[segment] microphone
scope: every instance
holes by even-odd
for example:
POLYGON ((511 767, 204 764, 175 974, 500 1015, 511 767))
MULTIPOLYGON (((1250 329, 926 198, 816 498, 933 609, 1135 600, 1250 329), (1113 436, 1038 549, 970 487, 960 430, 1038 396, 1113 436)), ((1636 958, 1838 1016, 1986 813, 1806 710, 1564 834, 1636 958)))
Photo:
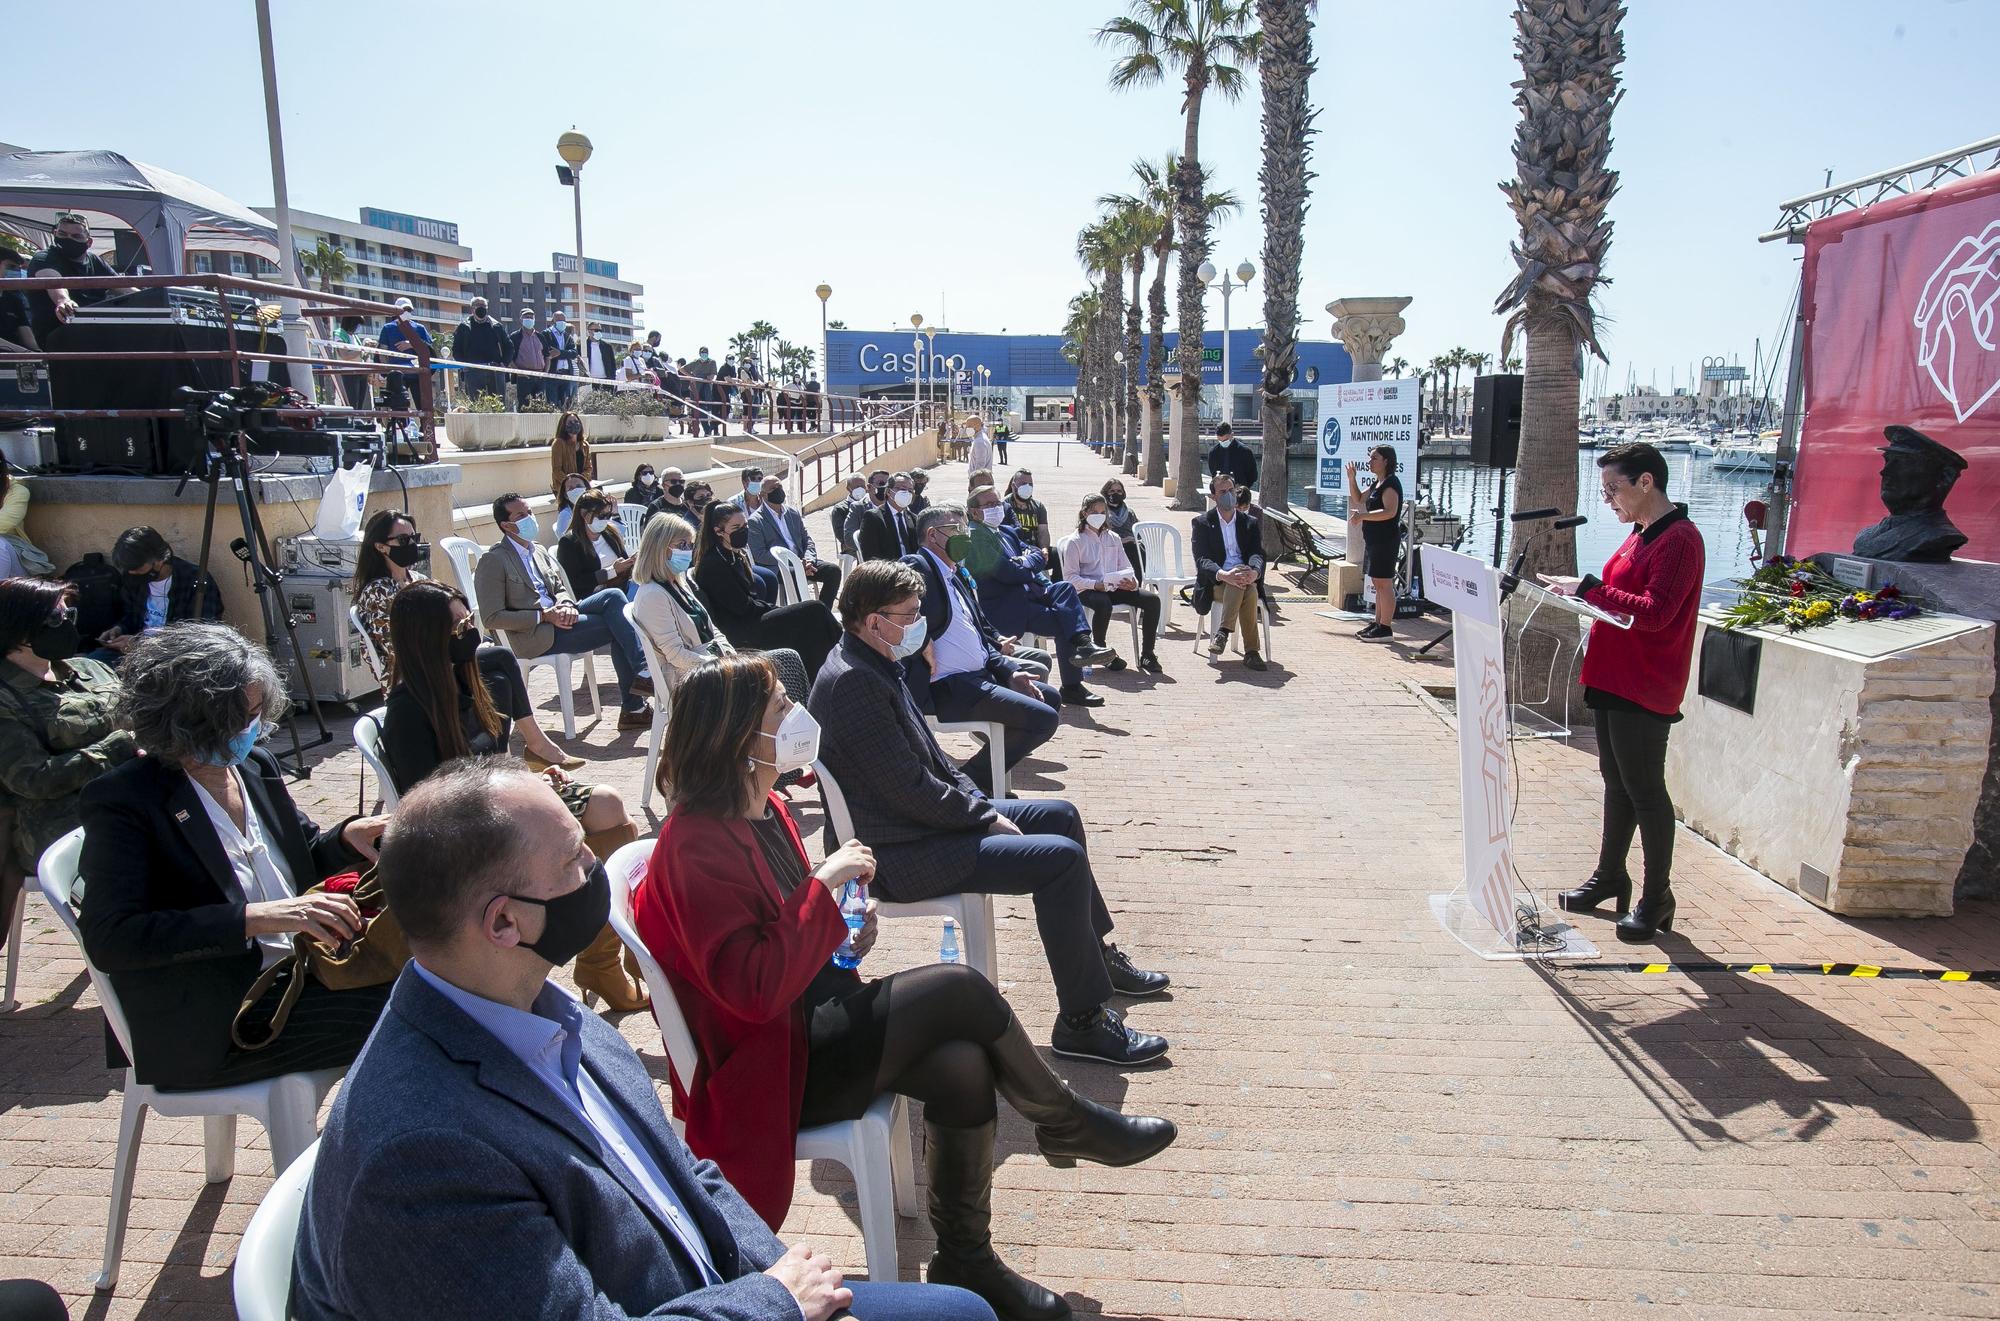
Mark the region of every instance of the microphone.
POLYGON ((1536 542, 1551 532, 1573 528, 1589 522, 1587 516, 1573 515, 1558 518, 1560 509, 1550 508, 1522 512, 1512 516, 1512 521, 1516 523, 1547 518, 1557 519, 1550 527, 1537 530, 1520 546, 1510 571, 1502 575, 1500 585, 1503 598, 1512 594, 1520 584, 1519 574, 1536 542))
POLYGON ((1509 521, 1515 524, 1558 517, 1561 511, 1554 507, 1548 507, 1515 512, 1509 516, 1509 521))
POLYGON ((1588 524, 1588 516, 1581 515, 1573 515, 1557 520, 1552 526, 1552 530, 1565 530, 1588 524))

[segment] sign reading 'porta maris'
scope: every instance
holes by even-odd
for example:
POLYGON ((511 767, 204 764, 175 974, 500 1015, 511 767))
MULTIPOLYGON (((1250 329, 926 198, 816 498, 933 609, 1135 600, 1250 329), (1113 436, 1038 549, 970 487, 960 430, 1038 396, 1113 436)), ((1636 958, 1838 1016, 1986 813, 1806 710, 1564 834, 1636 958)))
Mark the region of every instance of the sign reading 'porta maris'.
POLYGON ((1323 493, 1346 493, 1345 465, 1353 462, 1364 490, 1371 482, 1367 460, 1369 450, 1380 444, 1390 445, 1398 456, 1398 470, 1409 484, 1417 462, 1419 389, 1417 381, 1396 379, 1320 387, 1320 437, 1316 454, 1315 487, 1323 493))

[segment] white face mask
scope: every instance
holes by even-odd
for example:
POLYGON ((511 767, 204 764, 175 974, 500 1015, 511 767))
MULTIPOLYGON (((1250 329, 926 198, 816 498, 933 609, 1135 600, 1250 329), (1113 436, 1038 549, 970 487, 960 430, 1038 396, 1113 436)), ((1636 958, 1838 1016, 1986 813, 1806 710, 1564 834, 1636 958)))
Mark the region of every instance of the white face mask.
POLYGON ((1016 493, 1018 499, 1025 501, 1032 500, 1034 488, 1032 483, 1024 483, 1016 488, 1016 493))
POLYGON ((611 521, 607 519, 597 519, 589 521, 588 525, 591 532, 597 534, 602 534, 605 530, 611 526, 611 521))
POLYGON ((817 759, 822 728, 804 705, 795 704, 785 715, 775 735, 762 735, 773 739, 775 746, 775 761, 764 762, 753 757, 752 761, 771 767, 781 773, 808 767, 817 759))
POLYGON ((980 519, 989 527, 999 527, 1004 519, 1004 509, 999 506, 990 506, 978 511, 980 519))
POLYGON ((867 503, 868 497, 866 487, 855 487, 850 490, 849 497, 850 502, 857 504, 867 503))
POLYGON ((889 646, 894 657, 899 660, 905 659, 921 650, 927 638, 927 619, 919 615, 913 622, 905 627, 900 641, 889 646))
POLYGON ((899 490, 893 493, 893 501, 899 509, 906 509, 912 504, 914 497, 913 492, 906 490, 899 490))
POLYGON ((1086 516, 1086 523, 1093 529, 1102 529, 1109 518, 1105 513, 1093 513, 1086 516))

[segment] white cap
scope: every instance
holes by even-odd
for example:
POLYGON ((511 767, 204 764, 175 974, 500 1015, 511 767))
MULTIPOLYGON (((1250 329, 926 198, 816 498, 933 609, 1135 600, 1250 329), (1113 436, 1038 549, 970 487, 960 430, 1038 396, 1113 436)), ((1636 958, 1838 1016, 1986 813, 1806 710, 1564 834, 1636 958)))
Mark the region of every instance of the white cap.
POLYGON ((405 310, 413 310, 414 306, 412 300, 407 297, 398 297, 395 301, 395 306, 400 309, 405 310))

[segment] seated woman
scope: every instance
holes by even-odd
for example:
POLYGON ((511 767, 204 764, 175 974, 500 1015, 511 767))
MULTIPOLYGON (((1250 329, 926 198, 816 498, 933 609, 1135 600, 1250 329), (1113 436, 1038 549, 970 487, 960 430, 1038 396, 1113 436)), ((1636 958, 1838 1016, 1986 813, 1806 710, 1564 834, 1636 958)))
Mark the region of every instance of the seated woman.
MULTIPOLYGON (((359 910, 347 894, 304 891, 330 876, 367 866, 386 817, 352 818, 324 831, 294 806, 276 759, 256 744, 287 710, 286 686, 268 653, 225 625, 182 621, 144 635, 123 660, 119 717, 144 753, 101 775, 83 790, 79 810, 82 827, 80 929, 86 953, 115 987, 128 1021, 137 1080, 166 1088, 213 1088, 349 1064, 368 1038, 391 985, 333 991, 309 976, 280 1034, 261 1049, 243 1049, 232 1042, 232 1025, 244 994, 265 967, 290 953, 298 933, 335 948, 363 930, 359 910)), ((254 1023, 271 1021, 283 987, 274 985, 247 1017, 254 1023)), ((111 1067, 125 1064, 113 1045, 111 1067)))
MULTIPOLYGON (((1060 552, 1063 579, 1077 589, 1083 606, 1091 613, 1093 638, 1099 647, 1104 647, 1113 606, 1126 605, 1138 610, 1141 618, 1142 650, 1138 666, 1147 673, 1158 674, 1162 669, 1154 649, 1163 606, 1158 593, 1140 588, 1136 572, 1117 533, 1110 528, 1108 498, 1100 494, 1085 497, 1080 507, 1076 534, 1061 541, 1060 552)), ((1113 671, 1125 668, 1124 658, 1115 656, 1106 665, 1113 671)))
POLYGON ((642 463, 635 468, 633 480, 625 493, 623 503, 647 507, 661 496, 660 484, 654 465, 642 463))
POLYGON ((559 539, 567 533, 574 518, 574 502, 589 490, 588 482, 580 474, 573 472, 566 475, 556 488, 557 510, 553 526, 554 535, 559 539))
POLYGON ((1121 479, 1115 477, 1106 481, 1101 489, 1107 505, 1107 526, 1120 540, 1131 566, 1139 573, 1145 572, 1143 548, 1137 538, 1136 528, 1139 521, 1136 510, 1127 503, 1126 490, 1121 479))
MULTIPOLYGON (((463 593, 444 584, 428 580, 398 592, 391 610, 391 632, 403 659, 396 688, 389 695, 383 719, 381 751, 399 793, 406 793, 445 762, 464 757, 507 752, 510 726, 506 711, 522 704, 523 695, 509 689, 510 676, 504 669, 483 663, 473 617, 463 593)), ((578 782, 554 766, 541 769, 586 833, 586 843, 601 860, 640 835, 615 791, 578 782)), ((632 1012, 649 1004, 641 973, 620 965, 621 944, 609 925, 575 962, 574 973, 579 990, 601 996, 614 1012, 632 1012)))
POLYGON ((567 532, 557 541, 557 560, 565 572, 575 597, 580 601, 608 587, 627 592, 631 580, 633 563, 621 536, 613 503, 601 493, 586 493, 574 503, 575 515, 567 532))
MULTIPOLYGON (((718 632, 689 572, 694 556, 695 531, 691 524, 671 514, 651 519, 642 534, 634 571, 636 588, 633 598, 635 621, 648 638, 671 673, 655 677, 658 694, 663 695, 698 664, 736 651, 729 639, 718 632)), ((798 653, 782 648, 762 652, 777 668, 788 696, 801 703, 810 692, 810 678, 798 653)))
POLYGON ((695 555, 694 576, 717 627, 738 647, 762 650, 786 647, 799 655, 809 676, 815 675, 842 633, 832 612, 818 599, 778 606, 758 590, 747 549, 748 534, 745 512, 733 503, 713 503, 707 508, 695 555))
MULTIPOLYGON (((364 528, 352 584, 352 602, 385 672, 375 675, 386 691, 392 689, 396 680, 395 651, 390 626, 390 605, 396 593, 409 583, 429 580, 412 567, 428 552, 409 514, 395 508, 374 513, 364 528)), ((537 772, 554 765, 571 771, 585 765, 582 758, 562 753, 540 726, 526 695, 525 681, 517 657, 507 648, 497 644, 482 644, 477 655, 482 673, 506 674, 501 683, 512 698, 502 703, 506 715, 521 726, 525 760, 537 772)))
POLYGON ((0 857, 0 942, 6 938, 4 915, 11 915, 23 877, 34 872, 42 851, 76 827, 78 796, 88 782, 133 758, 137 747, 130 732, 120 728, 115 711, 121 688, 115 670, 78 654, 81 643, 70 586, 51 580, 19 577, 0 581, 0 725, 0 787, 13 808, 10 854, 0 857))
MULTIPOLYGON (((774 785, 781 772, 809 764, 817 754, 818 726, 783 691, 765 660, 740 654, 701 664, 677 688, 658 779, 673 805, 633 901, 637 931, 666 972, 701 1056, 689 1091, 674 1090, 694 1154, 711 1160, 769 1225, 783 1222, 794 1184, 794 1143, 800 1127, 858 1118, 878 1096, 892 1091, 924 1103, 930 1211, 938 1246, 926 1278, 978 1292, 1005 1318, 1058 1318, 1070 1314, 1062 1299, 1011 1271, 993 1252, 989 1229, 997 1092, 1034 1124, 1037 1145, 1051 1164, 1067 1167, 1080 1158, 1115 1166, 1142 1162, 1174 1141, 1176 1127, 1165 1119, 1128 1117, 1077 1096, 1049 1069, 1000 993, 979 973, 960 963, 928 965, 871 981, 829 962, 850 932, 836 897, 846 884, 873 878, 873 853, 852 840, 815 868, 774 785)), ((877 934, 873 902, 853 950, 864 956, 877 934)))

